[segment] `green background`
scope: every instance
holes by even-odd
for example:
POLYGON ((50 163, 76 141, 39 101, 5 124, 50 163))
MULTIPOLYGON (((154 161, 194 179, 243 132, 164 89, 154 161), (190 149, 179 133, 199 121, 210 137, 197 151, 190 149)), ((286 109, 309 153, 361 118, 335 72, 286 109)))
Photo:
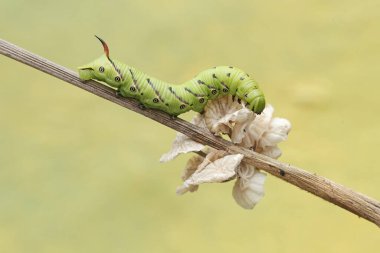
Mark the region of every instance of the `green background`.
MULTIPOLYGON (((242 210, 231 197, 232 183, 203 185, 197 193, 176 197, 175 188, 181 184, 180 175, 188 157, 182 157, 168 164, 159 164, 159 157, 170 148, 175 133, 166 127, 31 68, 1 56, 0 107, 0 252, 284 252, 378 252, 380 233, 376 226, 314 196, 271 176, 267 177, 265 197, 253 211, 242 210)), ((288 118, 293 126, 288 141, 280 145, 283 151, 282 160, 326 177, 380 200, 379 135, 380 79, 379 75, 380 47, 380 4, 379 0, 347 1, 208 1, 85 1, 1 0, 0 5, 0 37, 65 66, 73 69, 98 57, 103 51, 93 35, 97 34, 107 41, 113 56, 158 78, 172 82, 181 82, 214 65, 233 65, 245 70, 256 78, 265 92, 268 102, 274 105, 276 116, 288 118)))

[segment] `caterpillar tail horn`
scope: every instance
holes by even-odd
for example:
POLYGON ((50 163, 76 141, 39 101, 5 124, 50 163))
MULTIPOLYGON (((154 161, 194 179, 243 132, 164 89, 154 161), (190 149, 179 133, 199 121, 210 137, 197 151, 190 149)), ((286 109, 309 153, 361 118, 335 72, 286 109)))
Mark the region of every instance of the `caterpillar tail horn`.
POLYGON ((105 55, 107 56, 108 59, 109 57, 109 48, 105 41, 96 35, 94 35, 101 43, 103 47, 105 55))

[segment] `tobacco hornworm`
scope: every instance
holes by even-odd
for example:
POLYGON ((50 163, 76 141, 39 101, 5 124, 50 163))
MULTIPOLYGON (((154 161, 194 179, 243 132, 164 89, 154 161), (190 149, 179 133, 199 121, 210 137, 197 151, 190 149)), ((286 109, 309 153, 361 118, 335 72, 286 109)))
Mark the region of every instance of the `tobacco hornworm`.
POLYGON ((265 98, 263 93, 259 88, 257 83, 244 72, 238 68, 227 66, 219 66, 204 71, 200 73, 194 78, 182 84, 176 85, 164 82, 149 76, 141 71, 115 60, 112 60, 109 55, 109 49, 106 43, 100 38, 96 36, 99 39, 103 46, 105 54, 92 62, 86 65, 79 67, 79 75, 80 79, 85 80, 95 79, 104 82, 117 89, 122 96, 137 99, 145 107, 161 110, 173 116, 176 116, 190 110, 198 112, 202 112, 209 99, 212 100, 225 95, 233 95, 246 102, 249 109, 258 114, 262 112, 265 106, 265 98))

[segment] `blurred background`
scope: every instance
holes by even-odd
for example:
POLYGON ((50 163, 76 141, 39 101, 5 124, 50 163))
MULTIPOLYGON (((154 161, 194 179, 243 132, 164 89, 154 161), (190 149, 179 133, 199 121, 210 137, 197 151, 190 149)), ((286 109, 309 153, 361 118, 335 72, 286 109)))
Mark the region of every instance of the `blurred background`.
MULTIPOLYGON (((175 132, 146 118, 0 55, 1 76, 0 87, 0 252, 280 252, 378 252, 380 233, 375 225, 278 179, 268 175, 266 186, 266 195, 253 211, 242 210, 231 197, 233 183, 202 185, 197 193, 176 197, 175 190, 181 183, 180 176, 188 157, 181 157, 169 164, 159 164, 159 157, 170 149, 175 132)), ((103 53, 94 33, 108 41, 112 56, 158 78, 172 82, 181 82, 210 67, 217 65, 234 65, 252 74, 261 85, 269 102, 275 107, 275 115, 289 119, 293 126, 288 141, 281 144, 283 155, 280 160, 309 170, 380 200, 380 173, 379 166, 380 122, 378 109, 380 105, 379 67, 380 51, 380 2, 375 0, 352 1, 272 1, 172 1, 166 0, 144 1, 48 1, 2 0, 0 4, 0 37, 72 69, 90 61, 103 53)), ((189 120, 191 113, 181 117, 189 120)))

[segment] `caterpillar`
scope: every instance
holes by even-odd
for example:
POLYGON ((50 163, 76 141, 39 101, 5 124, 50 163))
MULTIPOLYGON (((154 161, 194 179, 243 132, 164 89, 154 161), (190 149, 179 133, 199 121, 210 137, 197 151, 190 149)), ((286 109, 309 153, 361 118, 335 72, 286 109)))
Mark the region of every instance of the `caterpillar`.
POLYGON ((133 98, 137 99, 144 107, 161 110, 172 116, 177 116, 190 110, 196 111, 201 113, 208 101, 227 95, 233 95, 246 102, 247 107, 255 113, 260 114, 263 110, 265 106, 265 98, 256 81, 243 71, 237 68, 229 66, 220 66, 208 69, 200 73, 192 79, 182 84, 177 85, 165 82, 149 76, 141 71, 118 61, 110 58, 109 53, 109 48, 105 41, 97 36, 94 36, 101 42, 104 52, 102 56, 90 63, 78 68, 80 79, 84 81, 92 79, 104 82, 110 86, 116 88, 118 93, 124 97, 133 98))

